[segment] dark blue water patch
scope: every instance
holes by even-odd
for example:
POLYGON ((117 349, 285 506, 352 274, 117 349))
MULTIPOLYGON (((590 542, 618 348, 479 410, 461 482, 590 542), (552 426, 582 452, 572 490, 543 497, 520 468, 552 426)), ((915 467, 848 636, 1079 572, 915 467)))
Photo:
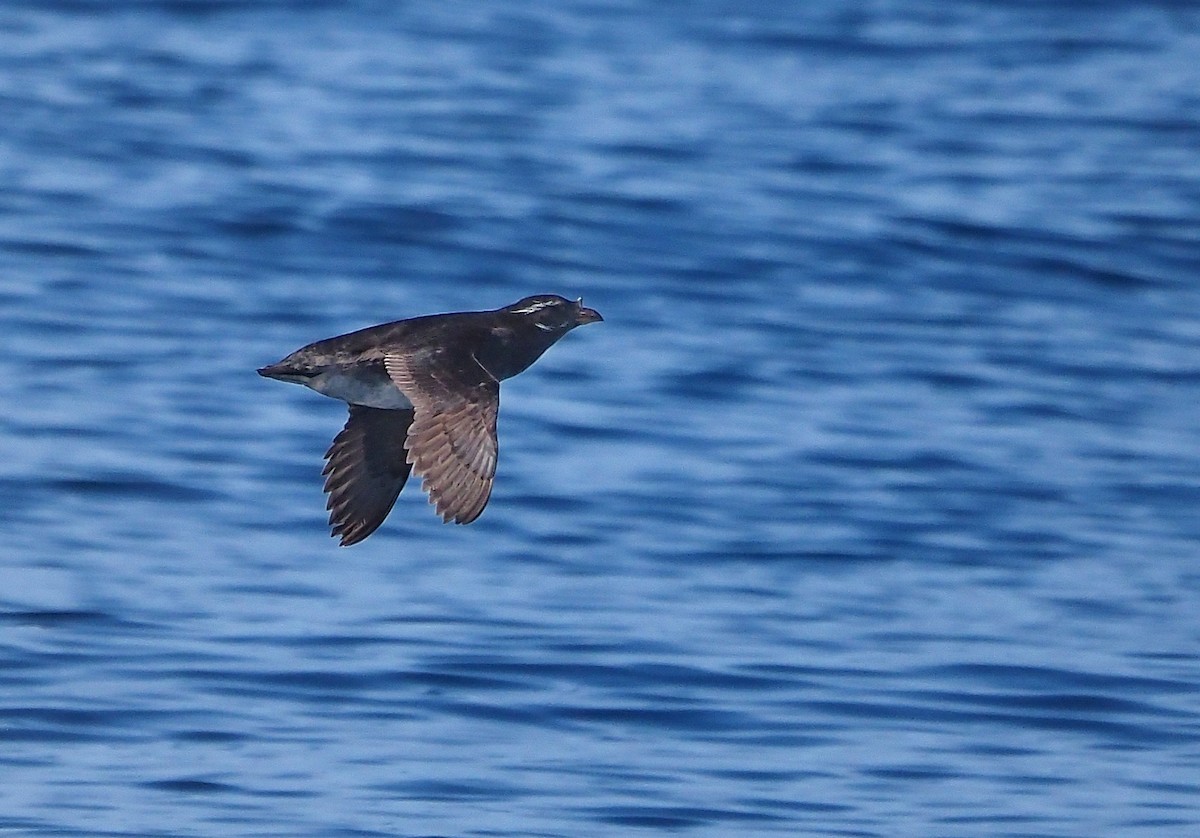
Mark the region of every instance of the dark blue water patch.
POLYGON ((49 487, 74 495, 99 495, 111 497, 132 498, 160 501, 191 502, 209 501, 219 497, 219 493, 197 487, 165 482, 133 475, 109 474, 86 478, 48 480, 49 487))
POLYGON ((225 672, 214 670, 188 670, 177 674, 190 680, 211 684, 224 693, 252 694, 264 696, 285 696, 289 699, 313 703, 338 702, 354 700, 368 701, 371 693, 383 693, 399 684, 423 685, 419 679, 410 679, 406 673, 375 672, 365 673, 340 672, 331 670, 286 672, 225 672))
MULTIPOLYGON (((199 111, 228 100, 231 94, 230 88, 224 85, 186 79, 180 72, 181 82, 173 82, 170 75, 181 68, 179 62, 173 65, 162 60, 161 56, 140 56, 130 69, 134 75, 93 80, 83 87, 98 102, 118 110, 166 110, 174 106, 181 108, 190 107, 199 111)), ((154 157, 164 149, 164 145, 148 142, 138 142, 132 149, 140 158, 154 157)))
MULTIPOLYGON (((587 502, 586 498, 575 497, 555 494, 533 493, 519 493, 505 492, 504 502, 520 508, 536 509, 545 515, 562 515, 567 516, 582 511, 586 506, 587 502)), ((549 545, 573 543, 574 538, 583 538, 576 533, 547 534, 541 543, 549 545)), ((589 542, 585 540, 577 543, 584 544, 589 542)))
MULTIPOLYGON (((484 634, 510 636, 514 634, 523 634, 536 629, 537 625, 515 616, 482 616, 461 613, 452 615, 422 614, 418 616, 412 616, 400 614, 390 614, 377 620, 381 625, 407 627, 412 626, 437 630, 444 629, 449 630, 457 627, 472 629, 484 634)), ((490 660, 488 657, 480 660, 490 660)))
POLYGON ((951 766, 909 765, 911 766, 891 766, 865 769, 862 775, 888 780, 896 780, 906 782, 941 782, 957 778, 961 776, 960 772, 951 766))
POLYGON ((1133 618, 1137 613, 1136 609, 1125 603, 1099 601, 1076 597, 1056 597, 1051 600, 1067 614, 1084 618, 1096 618, 1112 620, 1121 620, 1133 618))
POLYGON ((725 365, 676 374, 670 377, 663 389, 665 393, 684 399, 715 403, 739 401, 749 392, 757 387, 766 386, 766 378, 744 368, 725 365))
POLYGON ((228 208, 220 218, 214 220, 212 226, 220 234, 248 240, 275 238, 294 234, 304 227, 305 219, 300 208, 286 204, 268 205, 235 205, 228 208))
MULTIPOLYGON (((326 652, 344 655, 394 646, 398 642, 395 636, 388 634, 367 634, 348 633, 344 634, 314 634, 302 636, 284 635, 275 639, 275 643, 284 648, 307 649, 314 653, 326 652)), ((238 592, 269 598, 273 595, 297 596, 303 598, 315 598, 328 596, 328 589, 318 586, 295 584, 290 586, 282 583, 277 586, 267 585, 256 587, 240 587, 223 592, 229 593, 238 592)), ((251 645, 256 642, 254 638, 244 638, 238 641, 251 645)))
POLYGON ((70 609, 72 610, 0 610, 0 622, 16 625, 26 625, 49 629, 84 629, 89 631, 136 628, 139 624, 102 611, 70 609))
POLYGON ((0 707, 0 740, 15 743, 50 742, 57 743, 84 742, 121 742, 138 741, 146 735, 140 730, 144 718, 141 713, 120 709, 82 709, 58 707, 8 707, 0 707))
MULTIPOLYGON (((765 783, 792 782, 815 778, 820 776, 819 772, 799 768, 783 770, 753 769, 723 768, 706 771, 708 775, 744 783, 765 783)), ((831 808, 837 808, 831 804, 831 808)))
POLYGON ((754 810, 716 809, 701 807, 637 806, 627 805, 584 810, 585 813, 603 823, 621 827, 672 831, 724 824, 741 825, 763 824, 783 820, 782 816, 777 816, 754 810))
POLYGON ((1042 293, 1062 293, 1070 281, 1120 290, 1133 291, 1164 286, 1162 278, 1146 274, 1142 267, 1132 265, 1125 271, 1117 270, 1118 262, 1112 259, 1098 260, 1097 243, 1040 231, 927 218, 896 218, 903 232, 895 233, 894 244, 916 256, 928 255, 944 259, 948 257, 975 266, 976 278, 963 286, 982 291, 978 267, 1004 268, 1004 274, 1010 277, 1010 292, 1019 292, 1033 282, 1040 283, 1042 293))
MULTIPOLYGON (((637 224, 638 217, 665 218, 690 216, 694 208, 684 199, 663 195, 648 195, 611 191, 600 191, 573 196, 573 209, 587 213, 582 220, 592 219, 601 223, 616 223, 617 218, 622 226, 637 224)), ((578 215, 563 220, 577 221, 578 215)), ((631 233, 637 231, 635 226, 628 227, 631 233)))
POLYGON ((921 368, 910 371, 906 374, 915 380, 930 384, 940 389, 966 394, 976 393, 992 386, 988 379, 982 375, 971 374, 963 371, 956 371, 921 368))
POLYGON ((170 739, 183 743, 214 744, 228 744, 245 743, 253 739, 250 733, 223 730, 199 729, 178 730, 169 734, 170 739))
POLYGON ((1076 280, 1119 289, 1151 288, 1162 284, 1158 277, 1140 274, 1141 266, 1125 271, 1118 271, 1115 264, 1111 262, 1101 265, 1059 256, 1043 256, 1039 257, 1025 257, 1014 260, 1013 264, 1020 270, 1045 277, 1049 280, 1076 280))
POLYGON ((553 709, 553 716, 573 722, 587 724, 614 725, 625 728, 644 728, 702 734, 709 736, 745 730, 750 719, 747 715, 724 710, 703 708, 674 708, 607 706, 559 706, 553 709))
POLYGON ((1087 716, 1131 716, 1156 717, 1166 721, 1187 719, 1189 714, 1182 711, 1108 695, 1088 694, 1024 693, 1013 691, 990 694, 963 691, 959 692, 924 690, 925 691, 897 694, 912 700, 928 701, 948 705, 983 706, 1034 714, 1053 713, 1087 716))
POLYGON ((526 682, 504 679, 478 674, 453 673, 433 671, 413 671, 405 674, 405 682, 441 691, 478 690, 501 690, 510 691, 531 689, 526 682))
MULTIPOLYGON (((903 558, 886 549, 879 543, 865 543, 843 549, 827 549, 817 546, 806 546, 794 548, 769 542, 738 541, 726 546, 702 550, 680 547, 648 551, 648 555, 667 561, 685 560, 703 565, 719 565, 728 563, 771 564, 779 563, 826 564, 832 567, 851 566, 864 563, 889 562, 903 558)), ((843 511, 843 507, 839 505, 830 509, 839 514, 843 511)), ((820 507, 814 507, 813 511, 820 517, 820 507)))
POLYGON ((156 791, 193 795, 240 794, 243 790, 231 784, 197 778, 179 778, 175 779, 151 781, 143 783, 141 787, 156 791))
POLYGON ((375 791, 391 796, 425 801, 446 802, 479 802, 511 800, 519 797, 526 791, 520 787, 505 784, 493 779, 471 783, 429 779, 383 784, 373 787, 375 791))
MULTIPOLYGON (((25 0, 15 0, 12 6, 16 8, 26 7, 38 11, 50 11, 76 15, 90 19, 98 17, 111 19, 111 25, 119 26, 133 22, 142 23, 138 15, 161 15, 163 20, 204 21, 227 19, 239 13, 254 12, 288 12, 290 17, 297 9, 285 0, 264 0, 257 2, 250 0, 115 0, 111 3, 97 4, 91 0, 48 0, 44 2, 25 0)), ((313 0, 312 4, 306 4, 305 11, 342 8, 342 4, 329 0, 313 0)))
POLYGON ((445 715, 495 723, 499 725, 513 725, 536 730, 567 730, 578 729, 579 723, 575 720, 556 712, 555 708, 539 705, 497 704, 447 699, 442 696, 419 700, 415 703, 426 711, 430 716, 439 717, 445 715))
MULTIPOLYGON (((1134 829, 1143 828, 1158 830, 1187 828, 1192 824, 1187 816, 1178 816, 1170 817, 1164 816, 1148 817, 1134 818, 1123 822, 1121 826, 1134 829)), ((1168 806, 1161 807, 1169 810, 1174 807, 1168 806)))
POLYGON ((889 550, 887 544, 878 543, 862 554, 844 553, 816 550, 806 546, 790 546, 769 542, 746 540, 733 540, 713 550, 687 552, 687 560, 700 564, 713 564, 717 565, 733 563, 765 564, 800 563, 815 561, 849 562, 867 560, 878 560, 897 557, 894 550, 889 550))
POLYGON ((745 807, 745 810, 770 815, 785 821, 789 821, 799 815, 807 818, 812 816, 825 817, 848 813, 854 808, 848 804, 816 800, 803 800, 786 796, 781 798, 740 797, 736 802, 745 807))
MULTIPOLYGON (((1195 497, 1195 486, 1188 478, 1170 479, 1143 477, 1133 482, 1118 482, 1111 487, 1117 503, 1137 505, 1142 508, 1153 508, 1164 514, 1174 511, 1183 514, 1194 509, 1195 497)), ((1194 517, 1193 525, 1187 528, 1195 532, 1194 517)), ((1180 518, 1186 523, 1187 519, 1180 518)))
POLYGON ((652 161, 662 164, 691 164, 703 159, 705 153, 701 148, 680 143, 624 142, 626 143, 614 143, 603 147, 603 152, 614 156, 631 158, 635 160, 652 161))
POLYGON ((1169 694, 1185 694, 1190 691, 1190 685, 1185 682, 1127 674, 1103 674, 1045 667, 974 663, 957 663, 920 669, 913 673, 922 677, 931 677, 987 683, 994 686, 1013 689, 1064 691, 1077 690, 1096 692, 1130 693, 1140 695, 1169 694))
POLYGON ((104 250, 74 241, 36 239, 5 239, 0 241, 0 248, 15 253, 32 255, 41 258, 51 258, 58 257, 62 258, 91 259, 98 258, 104 254, 104 250))
POLYGON ((512 678, 514 685, 542 682, 561 682, 608 689, 623 688, 671 688, 678 697, 694 690, 705 692, 712 690, 764 690, 788 688, 793 685, 788 681, 737 672, 721 672, 661 663, 646 663, 629 666, 617 666, 581 663, 521 663, 483 658, 471 661, 450 658, 438 660, 437 669, 503 674, 512 678))
POLYGON ((1137 788, 1174 795, 1195 796, 1200 794, 1200 783, 1186 781, 1181 782, 1171 779, 1166 780, 1138 781, 1133 784, 1137 788))
POLYGON ((342 206, 324 219, 325 233, 349 241, 362 241, 395 244, 427 244, 445 241, 463 229, 461 221, 452 214, 432 207, 387 205, 367 206, 342 206))
MULTIPOLYGON (((325 587, 294 582, 266 583, 227 585, 217 586, 217 592, 223 594, 233 594, 247 596, 260 596, 266 599, 283 597, 283 598, 307 600, 321 600, 328 596, 329 592, 325 587)), ((333 647, 340 645, 358 645, 355 641, 339 643, 337 638, 304 638, 287 638, 280 641, 284 645, 297 645, 314 648, 333 647)), ((272 522, 264 527, 274 527, 279 522, 272 522)))
POLYGON ((615 642, 604 642, 589 640, 550 641, 541 643, 538 647, 549 652, 553 652, 567 660, 576 660, 582 657, 615 653, 645 656, 653 656, 666 654, 672 651, 674 646, 644 635, 634 637, 624 638, 615 642))
POLYGON ((1200 740, 1200 735, 1187 735, 1172 727, 1148 724, 1143 720, 1128 722, 1100 718, 1020 712, 980 711, 964 711, 918 704, 863 702, 818 702, 804 703, 807 708, 835 716, 878 723, 889 722, 925 729, 948 725, 984 724, 1008 728, 1085 735, 1100 747, 1120 750, 1153 746, 1182 741, 1189 743, 1200 740))
POLYGON ((1059 831, 1047 832, 1035 828, 1042 819, 1038 816, 1004 813, 989 813, 974 815, 934 816, 934 822, 960 828, 965 824, 973 827, 986 826, 992 828, 999 826, 1007 828, 1003 834, 1012 838, 1060 838, 1064 833, 1059 831), (1013 827, 1031 827, 1018 830, 1013 827))

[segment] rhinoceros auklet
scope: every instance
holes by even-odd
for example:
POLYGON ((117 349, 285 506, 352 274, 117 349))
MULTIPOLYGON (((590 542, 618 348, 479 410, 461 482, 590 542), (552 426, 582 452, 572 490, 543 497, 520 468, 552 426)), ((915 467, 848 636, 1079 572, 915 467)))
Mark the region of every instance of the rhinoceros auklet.
POLYGON ((565 334, 577 326, 603 320, 597 311, 556 295, 536 295, 495 310, 430 315, 383 324, 312 343, 257 372, 266 377, 300 384, 349 404, 349 418, 326 453, 324 492, 328 493, 329 525, 343 547, 360 542, 376 530, 388 515, 413 468, 423 479, 423 486, 444 521, 466 524, 478 518, 489 500, 497 462, 497 418, 500 382, 525 370, 565 334))

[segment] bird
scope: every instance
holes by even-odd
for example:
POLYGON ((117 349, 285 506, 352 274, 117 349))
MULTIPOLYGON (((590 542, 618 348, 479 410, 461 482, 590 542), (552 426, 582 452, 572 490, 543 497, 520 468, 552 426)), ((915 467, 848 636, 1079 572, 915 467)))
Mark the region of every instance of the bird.
POLYGON ((525 371, 551 346, 575 327, 604 320, 596 310, 554 294, 531 295, 499 309, 426 315, 377 325, 305 345, 276 363, 257 369, 263 377, 301 385, 348 404, 349 417, 325 454, 324 482, 331 533, 343 547, 362 542, 382 524, 414 469, 443 523, 469 524, 478 518, 490 499, 497 463, 499 382, 525 371))

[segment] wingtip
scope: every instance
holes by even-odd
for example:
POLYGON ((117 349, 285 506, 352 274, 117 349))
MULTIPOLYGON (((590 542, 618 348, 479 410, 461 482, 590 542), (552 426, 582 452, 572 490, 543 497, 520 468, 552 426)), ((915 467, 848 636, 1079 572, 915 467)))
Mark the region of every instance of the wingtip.
POLYGON ((368 530, 365 532, 360 528, 354 528, 346 527, 341 524, 333 526, 330 536, 334 538, 339 538, 338 547, 349 547, 359 543, 366 539, 374 530, 368 530))
POLYGON ((469 525, 479 518, 486 504, 486 499, 479 509, 456 510, 452 505, 444 507, 436 498, 431 495, 429 500, 430 504, 435 506, 435 513, 440 517, 443 524, 469 525))

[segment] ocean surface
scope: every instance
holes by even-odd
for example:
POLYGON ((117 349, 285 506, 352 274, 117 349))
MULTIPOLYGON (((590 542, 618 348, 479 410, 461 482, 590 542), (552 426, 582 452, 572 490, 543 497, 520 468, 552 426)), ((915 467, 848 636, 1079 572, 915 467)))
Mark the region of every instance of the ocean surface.
POLYGON ((1200 7, 1196 2, 653 2, 649 0, 318 2, 251 0, 6 0, 0 21, 0 834, 19 836, 860 836, 874 838, 1187 836, 1200 834, 1200 7), (491 505, 472 527, 442 525, 413 481, 379 532, 349 550, 327 537, 321 456, 346 417, 342 404, 254 373, 309 341, 416 314, 495 307, 545 291, 584 297, 607 321, 572 333, 502 391, 500 468, 491 505))

